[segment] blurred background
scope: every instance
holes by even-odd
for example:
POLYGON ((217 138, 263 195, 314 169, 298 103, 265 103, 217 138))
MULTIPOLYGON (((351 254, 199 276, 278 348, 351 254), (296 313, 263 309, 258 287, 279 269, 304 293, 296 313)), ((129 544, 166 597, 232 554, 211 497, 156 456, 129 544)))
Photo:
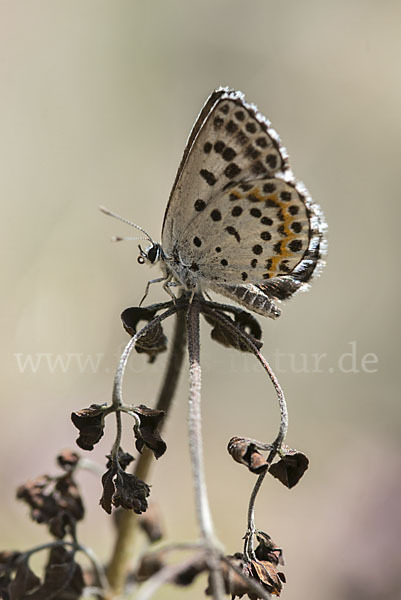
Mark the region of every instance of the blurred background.
MULTIPOLYGON (((61 448, 73 447, 77 432, 70 422, 70 411, 109 400, 118 355, 128 339, 118 318, 122 309, 139 303, 147 280, 156 274, 137 264, 137 243, 111 244, 111 235, 132 235, 130 228, 99 213, 101 204, 138 223, 159 241, 164 210, 190 128, 209 93, 221 84, 242 90, 272 122, 289 151, 293 170, 323 209, 330 227, 327 267, 308 293, 292 298, 277 321, 260 318, 264 332, 264 353, 276 369, 287 397, 290 415, 288 444, 307 453, 312 464, 299 485, 290 491, 271 478, 266 480, 256 506, 257 526, 268 532, 285 551, 287 583, 282 597, 288 600, 399 598, 401 594, 401 511, 400 405, 398 398, 399 237, 401 106, 400 50, 401 4, 395 1, 255 0, 248 4, 237 0, 156 2, 89 0, 84 2, 3 0, 0 5, 0 176, 2 261, 1 316, 2 320, 1 481, 0 546, 22 550, 48 539, 44 528, 29 521, 25 506, 15 502, 15 486, 44 472, 57 472, 54 459, 61 448)), ((234 434, 271 441, 279 424, 274 390, 253 358, 213 343, 208 325, 202 322, 203 418, 208 485, 216 529, 229 554, 241 550, 253 475, 229 458, 225 445, 234 434)), ((165 434, 169 450, 152 471, 152 498, 159 503, 169 539, 183 541, 197 538, 186 436, 187 372, 185 368, 165 434)), ((98 505, 101 485, 95 476, 80 474, 88 515, 80 529, 81 540, 107 561, 113 540, 113 525, 98 505)), ((144 355, 133 355, 124 388, 126 401, 153 406, 166 357, 149 366, 144 355)), ((166 587, 156 598, 203 598, 204 580, 191 590, 166 587)), ((103 464, 113 436, 113 422, 91 457, 103 464)), ((166 300, 163 289, 153 285, 149 302, 166 300)), ((133 452, 133 442, 127 434, 124 449, 133 452)))

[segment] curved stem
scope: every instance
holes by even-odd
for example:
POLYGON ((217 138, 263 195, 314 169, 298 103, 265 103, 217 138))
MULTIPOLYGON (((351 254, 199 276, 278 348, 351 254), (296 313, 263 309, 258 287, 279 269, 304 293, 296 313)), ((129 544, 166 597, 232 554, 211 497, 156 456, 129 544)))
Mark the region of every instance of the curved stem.
POLYGON ((107 599, 110 591, 108 582, 103 568, 101 564, 94 553, 91 549, 76 542, 71 542, 64 540, 57 540, 57 541, 45 543, 32 548, 21 555, 20 560, 25 559, 29 560, 31 555, 40 551, 57 547, 70 547, 74 552, 79 551, 86 555, 91 562, 97 578, 101 587, 102 596, 107 599))
MULTIPOLYGON (((137 515, 130 511, 119 509, 119 518, 117 522, 117 534, 113 551, 107 570, 107 575, 111 588, 118 593, 122 590, 125 582, 133 547, 137 521, 137 515)), ((155 408, 166 411, 167 415, 177 387, 183 361, 185 345, 185 315, 180 308, 176 313, 176 318, 172 343, 166 368, 155 408)), ((135 464, 134 474, 141 479, 146 480, 153 460, 153 454, 149 449, 145 448, 139 456, 135 464)), ((166 419, 159 426, 160 432, 166 419)), ((121 400, 121 388, 118 396, 121 400)), ((121 371, 123 374, 126 365, 121 371)))
POLYGON ((279 431, 274 441, 269 455, 267 461, 270 465, 277 452, 280 448, 286 436, 288 429, 288 412, 284 394, 279 382, 270 365, 248 334, 235 325, 228 317, 219 311, 210 307, 208 302, 202 300, 201 308, 201 312, 209 314, 217 320, 232 333, 241 339, 247 345, 250 350, 257 358, 268 375, 275 389, 279 404, 280 414, 280 424, 279 431))
POLYGON ((252 491, 251 496, 249 501, 248 512, 248 516, 247 533, 245 537, 244 552, 247 560, 256 560, 256 557, 254 553, 253 541, 253 537, 256 529, 255 526, 255 508, 256 498, 267 472, 267 468, 264 472, 259 475, 252 491))
POLYGON ((255 504, 257 495, 260 489, 265 476, 274 458, 281 447, 288 431, 288 412, 284 394, 282 389, 275 374, 267 361, 248 334, 235 325, 227 316, 212 307, 210 303, 202 302, 201 309, 206 314, 210 314, 232 333, 240 338, 244 341, 250 350, 258 359, 267 373, 275 389, 279 404, 280 414, 280 424, 278 433, 274 441, 271 445, 266 445, 270 450, 269 454, 266 460, 268 466, 264 472, 260 474, 254 487, 249 501, 247 531, 245 538, 244 551, 247 559, 255 560, 253 545, 253 538, 255 531, 255 504))
POLYGON ((171 315, 176 313, 184 308, 184 306, 174 306, 167 310, 161 315, 156 316, 146 325, 130 339, 121 356, 114 379, 112 398, 113 407, 119 407, 122 403, 122 385, 126 366, 129 357, 140 337, 146 334, 151 329, 171 315))

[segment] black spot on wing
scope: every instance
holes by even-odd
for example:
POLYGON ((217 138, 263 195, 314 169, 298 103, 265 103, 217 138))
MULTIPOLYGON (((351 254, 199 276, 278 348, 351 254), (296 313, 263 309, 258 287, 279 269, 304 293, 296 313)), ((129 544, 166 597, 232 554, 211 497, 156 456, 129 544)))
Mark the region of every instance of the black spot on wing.
POLYGON ((242 241, 241 240, 240 236, 237 230, 232 226, 227 226, 225 229, 225 230, 228 234, 233 235, 238 242, 242 241))
POLYGON ((197 212, 199 212, 203 211, 206 207, 206 202, 201 199, 197 199, 194 204, 194 207, 197 212))
POLYGON ((270 182, 263 185, 263 192, 267 194, 269 194, 275 192, 276 188, 275 184, 271 182, 270 182))
POLYGON ((237 155, 237 154, 234 149, 230 148, 232 147, 228 147, 222 152, 222 156, 225 161, 229 162, 233 160, 237 155))
POLYGON ((201 177, 204 179, 209 186, 214 186, 217 180, 214 174, 211 172, 205 169, 201 169, 200 172, 201 177))
POLYGON ((226 128, 227 132, 231 134, 235 133, 238 129, 238 125, 233 121, 231 120, 227 123, 226 128))
POLYGON ((294 239, 296 240, 291 240, 288 245, 289 249, 293 252, 299 252, 302 248, 303 244, 304 243, 300 240, 294 239))
POLYGON ((212 220, 216 222, 221 220, 222 218, 221 212, 217 209, 212 210, 212 211, 210 215, 212 219, 212 220))
POLYGON ((230 179, 231 179, 237 176, 241 171, 241 170, 236 163, 230 163, 226 168, 224 172, 225 176, 230 179))
POLYGON ((237 205, 232 209, 231 214, 232 216, 237 217, 241 215, 243 211, 242 207, 238 205, 237 205))

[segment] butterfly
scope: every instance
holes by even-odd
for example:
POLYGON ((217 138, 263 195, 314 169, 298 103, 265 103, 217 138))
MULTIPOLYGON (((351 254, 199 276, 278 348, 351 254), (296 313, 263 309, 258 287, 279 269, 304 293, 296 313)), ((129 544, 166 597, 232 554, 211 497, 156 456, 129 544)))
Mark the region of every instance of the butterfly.
POLYGON ((278 302, 288 299, 299 290, 307 288, 307 284, 321 265, 326 242, 324 238, 325 224, 321 210, 311 199, 304 185, 296 180, 289 166, 287 152, 269 121, 260 113, 255 105, 247 103, 242 93, 228 88, 219 88, 210 95, 193 126, 174 183, 164 217, 161 244, 154 242, 142 228, 135 226, 145 233, 150 245, 143 249, 139 246, 139 262, 153 265, 159 262, 164 276, 148 282, 145 297, 151 283, 163 280, 165 289, 171 294, 170 287, 177 285, 192 293, 216 292, 259 314, 273 318, 281 314, 278 302))

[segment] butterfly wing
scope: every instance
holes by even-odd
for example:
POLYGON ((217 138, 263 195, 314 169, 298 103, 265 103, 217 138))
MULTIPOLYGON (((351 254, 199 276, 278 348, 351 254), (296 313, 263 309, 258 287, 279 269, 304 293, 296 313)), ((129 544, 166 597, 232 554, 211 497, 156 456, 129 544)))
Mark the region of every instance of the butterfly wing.
POLYGON ((180 263, 194 272, 201 288, 210 288, 240 302, 252 310, 274 317, 281 313, 272 300, 288 298, 308 281, 321 258, 323 223, 319 208, 311 200, 305 188, 296 181, 289 167, 287 154, 270 124, 257 110, 255 106, 246 103, 241 93, 220 88, 211 95, 201 112, 190 135, 165 214, 162 236, 162 246, 167 257, 174 256, 180 263))

